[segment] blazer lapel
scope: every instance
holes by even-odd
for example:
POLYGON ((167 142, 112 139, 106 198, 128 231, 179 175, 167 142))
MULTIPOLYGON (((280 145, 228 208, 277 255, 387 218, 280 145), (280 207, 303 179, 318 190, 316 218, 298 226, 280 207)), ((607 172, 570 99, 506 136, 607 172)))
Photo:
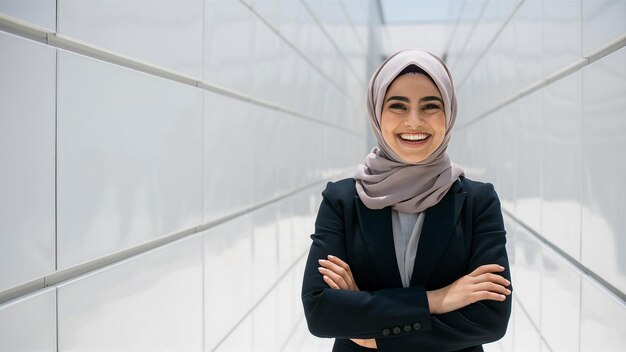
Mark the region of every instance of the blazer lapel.
POLYGON ((411 285, 425 285, 429 280, 454 233, 456 224, 465 200, 466 192, 460 192, 461 186, 459 182, 455 183, 440 202, 426 210, 425 218, 420 237, 414 266, 411 278, 411 285))
POLYGON ((389 207, 377 210, 373 210, 366 207, 357 195, 355 201, 357 205, 357 214, 362 236, 378 274, 387 287, 402 287, 395 251, 392 228, 391 217, 391 208, 389 207))

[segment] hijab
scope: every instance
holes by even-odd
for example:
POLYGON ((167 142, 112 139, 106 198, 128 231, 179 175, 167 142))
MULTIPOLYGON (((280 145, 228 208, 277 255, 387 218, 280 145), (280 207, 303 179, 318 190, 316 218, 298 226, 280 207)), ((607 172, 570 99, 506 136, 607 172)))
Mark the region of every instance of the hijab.
POLYGON ((456 99, 454 87, 449 69, 440 58, 426 51, 411 49, 398 52, 388 57, 374 73, 368 85, 367 108, 371 127, 378 144, 367 156, 364 162, 359 165, 354 175, 358 196, 369 209, 380 209, 389 206, 398 211, 408 213, 419 213, 439 202, 459 176, 464 174, 462 169, 452 163, 446 151, 456 117, 456 99), (389 86, 404 69, 413 64, 428 74, 437 87, 443 100, 446 122, 445 135, 440 145, 423 161, 416 163, 406 163, 389 146, 384 140, 381 129, 381 117, 384 97, 389 86))

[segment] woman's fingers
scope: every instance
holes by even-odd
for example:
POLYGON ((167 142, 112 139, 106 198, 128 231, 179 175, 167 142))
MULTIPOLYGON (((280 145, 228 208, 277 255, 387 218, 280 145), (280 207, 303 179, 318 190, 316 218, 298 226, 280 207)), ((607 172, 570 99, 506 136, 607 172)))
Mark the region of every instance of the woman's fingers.
POLYGON ((319 267, 318 269, 321 274, 325 276, 330 278, 338 287, 340 289, 346 290, 349 289, 348 283, 343 279, 343 277, 328 269, 323 267, 319 267))
POLYGON ((496 293, 501 294, 508 295, 512 292, 510 290, 503 286, 492 282, 481 282, 483 283, 476 284, 473 288, 475 292, 480 292, 482 291, 496 293))
POLYGON ((332 263, 337 265, 342 268, 347 272, 351 272, 350 271, 349 265, 339 258, 331 255, 328 255, 328 260, 332 263))
POLYGON ((498 273, 504 271, 503 267, 497 264, 490 264, 486 265, 482 265, 468 275, 470 277, 470 281, 474 283, 477 287, 475 289, 486 291, 495 292, 500 294, 509 295, 511 291, 506 288, 510 285, 509 281, 498 273))
POLYGON ((497 264, 488 264, 477 267, 473 272, 472 272, 468 275, 474 277, 487 273, 501 272, 505 270, 505 268, 497 264))
POLYGON ((321 266, 330 270, 340 275, 345 277, 348 273, 344 268, 329 260, 320 259, 319 261, 318 261, 321 266))
POLYGON ((499 301, 503 301, 506 299, 506 295, 493 292, 485 291, 479 291, 481 292, 476 292, 474 295, 475 300, 473 301, 490 300, 499 301))
POLYGON ((483 300, 504 301, 511 292, 509 288, 510 282, 499 273, 505 270, 502 266, 495 264, 487 264, 477 268, 469 274, 462 277, 451 284, 440 289, 429 291, 427 293, 431 313, 438 314, 446 313, 466 306, 473 303, 483 300))
POLYGON ((505 278, 498 274, 486 273, 473 278, 474 282, 477 283, 488 282, 492 282, 506 287, 510 285, 510 282, 505 278))
POLYGON ((350 269, 349 265, 340 259, 336 257, 328 255, 329 260, 320 259, 319 264, 321 265, 320 272, 323 274, 328 275, 338 284, 341 289, 358 290, 358 288, 356 284, 350 269))
POLYGON ((333 289, 340 289, 340 288, 329 276, 325 275, 323 275, 323 279, 326 283, 327 285, 333 289))

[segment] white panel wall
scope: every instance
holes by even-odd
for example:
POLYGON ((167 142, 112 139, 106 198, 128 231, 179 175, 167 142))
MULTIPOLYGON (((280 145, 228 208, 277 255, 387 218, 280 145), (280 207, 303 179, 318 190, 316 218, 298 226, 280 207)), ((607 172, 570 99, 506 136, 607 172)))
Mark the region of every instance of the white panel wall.
POLYGON ((543 74, 544 76, 555 72, 577 60, 581 57, 581 37, 582 33, 581 14, 581 5, 580 0, 552 0, 543 2, 543 24, 542 51, 541 59, 543 63, 543 74))
POLYGON ((45 28, 52 31, 56 30, 56 0, 0 0, 0 14, 10 16, 45 28))
POLYGON ((543 133, 542 144, 542 188, 542 206, 541 232, 556 245, 573 258, 580 260, 581 246, 581 194, 581 173, 572 171, 581 169, 581 155, 580 151, 582 135, 581 124, 581 107, 582 95, 581 72, 577 71, 546 87, 543 92, 542 113, 544 117, 541 129, 543 133), (557 177, 558 170, 572 170, 566 177, 557 177))
POLYGON ((622 292, 626 292, 626 258, 621 254, 626 245, 626 240, 624 236, 626 205, 621 201, 626 195, 626 189, 620 185, 626 172, 626 163, 622 162, 623 157, 622 152, 626 146, 626 123, 625 119, 626 101, 624 94, 626 90, 626 50, 622 49, 583 69, 583 123, 582 160, 584 169, 582 175, 582 199, 583 203, 582 226, 582 250, 581 255, 583 263, 595 272, 602 273, 603 278, 616 287, 622 292))
MULTIPOLYGON (((626 262, 620 254, 626 251, 624 231, 624 189, 621 185, 626 172, 622 161, 626 129, 626 65, 626 13, 623 1, 525 0, 504 2, 490 1, 481 16, 460 13, 456 32, 463 36, 469 31, 467 40, 452 39, 448 59, 456 79, 459 98, 459 116, 450 151, 453 160, 465 167, 469 177, 494 183, 506 212, 514 292, 514 311, 506 338, 488 347, 491 351, 619 351, 626 347, 620 322, 626 320, 626 262), (503 12, 488 21, 488 9, 498 3, 503 12)), ((453 5, 458 9, 476 2, 468 1, 453 5)))
POLYGON ((187 238, 75 279, 60 285, 57 290, 58 324, 58 345, 60 351, 174 351, 202 351, 203 292, 202 279, 203 266, 202 245, 202 233, 187 238))
POLYGON ((57 340, 56 327, 56 288, 49 288, 5 304, 0 305, 0 351, 56 351, 57 340))
POLYGON ((626 13, 626 3, 623 1, 607 0, 582 0, 582 41, 583 39, 582 53, 586 55, 602 47, 623 37, 626 30, 626 21, 624 21, 624 13, 626 13))
POLYGON ((380 14, 373 0, 327 1, 167 1, 64 0, 58 1, 0 1, 0 50, 0 207, 0 351, 26 350, 75 351, 93 350, 296 351, 318 346, 328 350, 330 341, 311 337, 304 324, 300 298, 303 265, 323 187, 328 180, 348 176, 370 148, 366 141, 365 86, 371 66, 378 63, 380 14))
POLYGON ((204 236, 204 264, 209 269, 204 272, 205 298, 205 346, 207 350, 212 350, 232 330, 249 311, 253 303, 252 294, 252 255, 253 251, 252 232, 253 215, 247 215, 210 229, 204 236), (238 302, 238 304, 228 305, 222 303, 227 301, 238 302))
POLYGON ((0 31, 0 169, 0 264, 0 291, 25 283, 55 271, 55 179, 55 82, 55 49, 0 31))
POLYGON ((202 103, 203 93, 198 89, 70 53, 59 51, 57 174, 57 253, 58 269, 63 269, 102 256, 117 252, 167 234, 191 227, 202 222, 202 172, 203 118, 202 103))
POLYGON ((172 1, 154 0, 150 1, 140 0, 115 1, 107 0, 58 0, 58 32, 63 34, 111 51, 196 77, 202 76, 203 0, 172 1))
POLYGON ((603 288, 588 280, 583 280, 581 294, 582 301, 581 306, 580 347, 581 351, 596 351, 600 350, 609 351, 621 351, 626 344, 626 337, 621 329, 626 323, 625 315, 623 313, 623 302, 613 299, 607 299, 607 293, 603 288), (607 326, 612 327, 607 329, 607 326))

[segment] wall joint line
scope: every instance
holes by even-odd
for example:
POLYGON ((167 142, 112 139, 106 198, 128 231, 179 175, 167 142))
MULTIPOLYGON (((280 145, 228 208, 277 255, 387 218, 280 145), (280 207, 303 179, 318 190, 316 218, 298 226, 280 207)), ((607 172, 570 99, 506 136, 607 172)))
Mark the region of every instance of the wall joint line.
POLYGON ((0 292, 0 305, 45 288, 73 281, 136 256, 199 233, 267 206, 311 188, 320 186, 329 181, 346 175, 346 170, 331 176, 297 188, 282 194, 235 211, 227 215, 196 226, 162 236, 151 241, 108 255, 68 268, 60 270, 45 276, 15 287, 0 292))
MULTIPOLYGON (((281 105, 242 93, 169 69, 99 47, 59 33, 49 31, 49 30, 0 13, 0 30, 24 38, 33 40, 63 50, 127 68, 187 85, 259 106, 283 112, 298 118, 345 132, 360 137, 364 137, 362 134, 337 124, 331 123, 281 105)), ((346 95, 348 99, 354 100, 352 96, 346 95)))
POLYGON ((503 213, 526 231, 543 245, 554 252, 559 257, 569 264, 584 277, 609 293, 617 302, 626 307, 626 294, 622 292, 616 287, 611 284, 576 259, 571 256, 556 245, 527 225, 506 209, 502 209, 503 213))

